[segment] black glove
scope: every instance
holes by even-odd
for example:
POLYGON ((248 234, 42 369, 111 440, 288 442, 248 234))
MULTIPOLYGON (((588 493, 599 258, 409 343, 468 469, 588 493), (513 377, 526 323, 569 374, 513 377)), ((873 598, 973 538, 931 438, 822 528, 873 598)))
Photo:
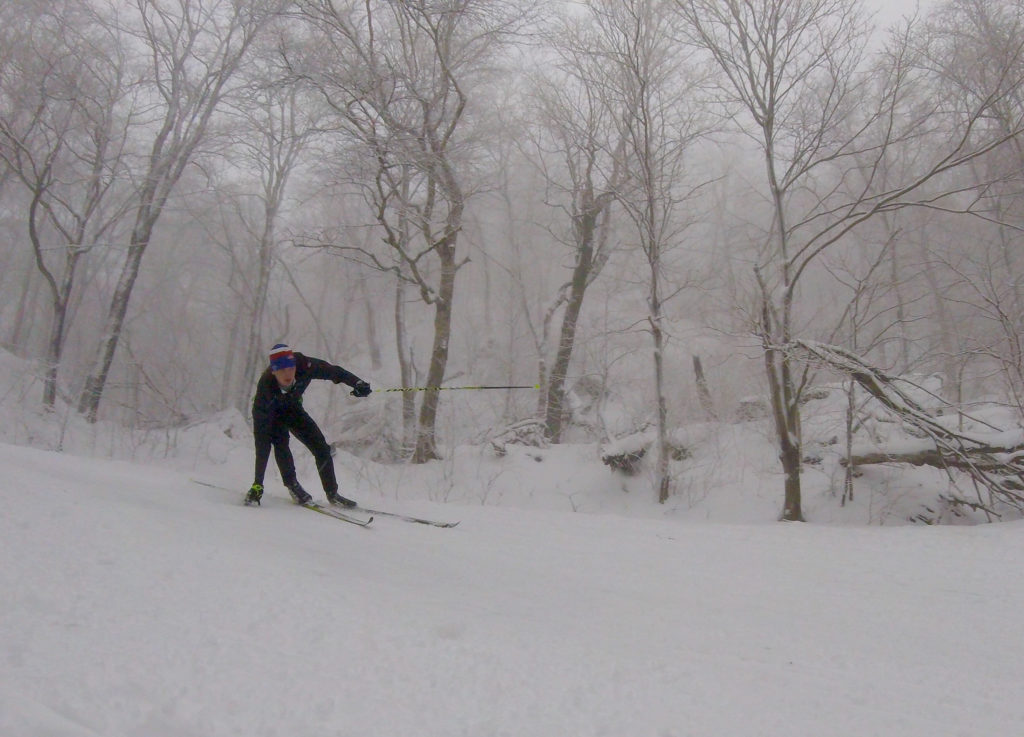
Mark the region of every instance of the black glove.
POLYGON ((365 397, 370 395, 372 391, 370 384, 363 380, 359 380, 355 384, 350 394, 356 397, 365 397))

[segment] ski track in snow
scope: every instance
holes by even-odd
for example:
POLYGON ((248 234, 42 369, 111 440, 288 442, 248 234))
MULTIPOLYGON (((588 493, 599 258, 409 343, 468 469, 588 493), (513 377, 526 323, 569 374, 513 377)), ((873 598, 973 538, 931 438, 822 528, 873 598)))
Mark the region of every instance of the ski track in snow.
POLYGON ((0 735, 7 737, 217 737, 229 735, 484 737, 510 736, 857 736, 928 737, 1024 734, 1024 647, 1014 625, 1024 609, 1024 524, 933 528, 852 528, 792 524, 728 525, 434 504, 429 516, 463 520, 458 529, 442 530, 379 517, 367 531, 271 499, 261 508, 243 508, 232 495, 189 483, 186 475, 157 467, 87 459, 0 444, 3 566, 0 570, 0 735))

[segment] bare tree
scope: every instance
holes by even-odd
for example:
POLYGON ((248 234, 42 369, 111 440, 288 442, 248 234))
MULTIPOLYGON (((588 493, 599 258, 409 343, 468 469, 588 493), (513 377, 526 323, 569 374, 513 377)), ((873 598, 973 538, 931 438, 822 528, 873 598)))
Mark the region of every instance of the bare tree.
POLYGON ((0 69, 0 84, 6 103, 0 106, 0 159, 28 192, 27 229, 35 263, 49 293, 51 309, 49 337, 47 343, 43 406, 52 409, 56 400, 58 375, 68 329, 69 307, 83 257, 110 236, 126 212, 127 197, 118 182, 124 178, 126 166, 126 141, 132 120, 127 64, 115 34, 95 22, 85 6, 70 2, 14 17, 10 6, 0 14, 0 45, 17 52, 0 69))
MULTIPOLYGON (((925 100, 910 94, 916 88, 935 89, 934 76, 913 54, 906 34, 894 36, 877 66, 864 64, 869 28, 854 0, 675 0, 687 28, 687 39, 710 54, 721 71, 720 103, 735 116, 741 132, 754 142, 764 162, 764 194, 768 213, 760 262, 755 271, 760 291, 760 326, 773 416, 785 481, 782 520, 802 520, 800 477, 801 458, 800 399, 804 380, 785 347, 793 338, 800 281, 821 254, 878 214, 911 205, 915 195, 934 203, 956 187, 938 182, 941 176, 1016 138, 1021 133, 1020 120, 1008 130, 993 134, 984 123, 994 107, 1018 90, 1018 80, 1007 74, 995 78, 970 101, 936 94, 925 100), (925 134, 934 134, 935 149, 899 182, 881 188, 869 171, 865 185, 852 193, 842 184, 864 156, 876 167, 892 147, 918 145, 925 134), (937 191, 924 193, 930 183, 937 191)), ((1010 69, 1010 59, 1001 60, 1002 69, 1010 69)))
POLYGON ((257 174, 260 188, 256 196, 259 203, 260 217, 258 222, 250 224, 257 265, 256 278, 244 292, 251 300, 245 341, 241 354, 243 359, 240 382, 236 394, 238 407, 248 398, 251 383, 263 354, 262 322, 277 245, 276 232, 289 178, 297 165, 300 157, 319 125, 316 111, 320 104, 303 94, 301 86, 296 84, 286 85, 272 79, 265 78, 254 82, 247 96, 241 103, 240 113, 246 121, 245 128, 254 135, 238 138, 236 145, 257 174))
POLYGON ((251 397, 252 386, 263 359, 268 326, 265 318, 272 277, 281 255, 279 229, 286 214, 287 186, 317 130, 320 101, 303 92, 301 85, 282 83, 263 59, 253 58, 242 76, 249 83, 227 102, 220 124, 230 142, 218 158, 208 157, 201 162, 203 170, 210 178, 215 197, 204 196, 194 216, 212 242, 221 248, 231 264, 226 286, 233 296, 230 332, 223 344, 224 357, 220 396, 224 402, 244 411, 251 397))
MULTIPOLYGON (((879 276, 886 264, 891 263, 891 255, 897 238, 891 234, 872 254, 868 248, 853 248, 851 254, 832 254, 834 263, 825 262, 825 268, 838 284, 850 292, 850 297, 836 323, 831 342, 841 335, 846 339, 841 342, 853 353, 865 353, 882 344, 893 323, 878 317, 891 311, 884 298, 889 290, 899 292, 899 281, 887 281, 879 276)), ((850 379, 846 386, 847 400, 844 419, 845 451, 848 458, 852 453, 854 436, 858 428, 858 400, 855 380, 850 379)), ((840 501, 841 506, 854 499, 854 468, 847 464, 840 501)), ((897 301, 895 326, 899 328, 903 322, 901 301, 897 301)))
POLYGON ((278 0, 242 4, 227 0, 178 0, 161 4, 148 0, 135 0, 131 19, 124 20, 113 12, 110 22, 124 36, 123 47, 138 46, 148 63, 145 75, 146 94, 153 99, 147 129, 150 134, 148 150, 136 178, 134 217, 123 268, 113 293, 95 361, 79 399, 78 410, 91 421, 96 421, 100 401, 121 335, 130 300, 145 253, 169 197, 207 135, 210 124, 257 33, 282 3, 278 0))
MULTIPOLYGON (((1019 191, 1024 177, 1024 141, 1017 137, 1006 147, 974 162, 967 182, 976 184, 978 203, 972 211, 986 222, 973 222, 975 247, 968 252, 929 253, 966 290, 963 306, 969 305, 977 328, 968 334, 962 361, 981 359, 995 366, 1016 408, 1024 410, 1024 349, 1021 327, 1024 322, 1024 213, 1019 191)), ((1018 0, 951 0, 939 6, 929 21, 924 47, 929 62, 942 81, 942 88, 965 107, 978 104, 978 97, 1002 79, 1018 80, 1024 77, 1024 59, 1019 52, 1024 31, 1024 4, 1018 0)), ((1011 133, 1024 117, 1024 92, 1018 87, 992 103, 987 120, 994 133, 1011 133)))
POLYGON ((584 17, 574 13, 562 19, 563 26, 550 38, 549 45, 557 61, 534 79, 533 103, 536 113, 533 160, 539 164, 549 189, 549 203, 565 211, 569 221, 568 234, 564 239, 573 256, 572 274, 546 311, 541 325, 539 345, 543 409, 549 441, 561 442, 565 411, 565 386, 574 349, 578 322, 588 287, 597 279, 609 257, 608 239, 610 208, 626 175, 625 156, 626 139, 619 122, 629 114, 626 101, 602 94, 607 82, 608 41, 595 28, 591 14, 584 17), (548 332, 558 310, 564 307, 554 358, 547 371, 548 332))
POLYGON ((684 158, 689 146, 702 131, 693 110, 692 97, 697 78, 687 69, 699 68, 675 42, 671 4, 662 0, 595 1, 591 4, 601 39, 604 60, 608 73, 604 91, 621 113, 618 124, 623 144, 621 152, 630 176, 617 193, 618 200, 635 228, 636 238, 645 259, 648 312, 645 323, 652 340, 657 441, 656 478, 658 502, 664 503, 670 495, 668 406, 665 394, 664 356, 668 338, 665 322, 665 303, 682 287, 672 285, 667 264, 668 252, 679 246, 688 218, 680 206, 687 198, 684 158))
POLYGON ((465 130, 471 122, 468 108, 474 88, 489 72, 498 43, 524 21, 524 13, 513 5, 487 0, 406 1, 333 3, 319 0, 301 3, 302 13, 317 31, 318 52, 305 63, 303 73, 318 86, 335 113, 346 144, 343 155, 362 161, 363 195, 390 251, 383 257, 361 245, 341 247, 358 253, 376 268, 392 273, 416 287, 423 302, 434 309, 433 339, 412 459, 417 464, 438 458, 435 427, 440 393, 448 361, 456 274, 467 261, 458 248, 466 202, 473 189, 465 130))

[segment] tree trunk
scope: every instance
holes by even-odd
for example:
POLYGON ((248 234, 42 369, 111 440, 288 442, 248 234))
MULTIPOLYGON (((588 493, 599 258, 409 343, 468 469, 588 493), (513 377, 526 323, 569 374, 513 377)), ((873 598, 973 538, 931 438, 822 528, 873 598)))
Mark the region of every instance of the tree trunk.
POLYGON ((943 383, 941 393, 944 399, 956 405, 961 389, 959 378, 961 374, 958 359, 959 332, 957 322, 950 317, 947 307, 947 293, 936 274, 935 259, 929 249, 927 241, 927 231, 923 231, 918 244, 923 274, 928 285, 933 308, 930 318, 933 326, 932 354, 941 356, 943 383))
MULTIPOLYGON (((845 416, 846 451, 847 459, 852 455, 855 414, 855 393, 856 381, 850 380, 847 390, 847 404, 845 416)), ((846 502, 854 500, 853 467, 847 467, 844 474, 844 485, 841 500, 841 506, 845 506, 846 502)))
POLYGON ((703 369, 701 360, 698 355, 693 355, 692 358, 695 377, 700 403, 708 421, 714 422, 718 421, 718 418, 703 369))
POLYGON ((380 343, 377 334, 375 314, 369 292, 366 285, 366 278, 364 273, 359 279, 358 283, 365 312, 366 337, 371 361, 371 366, 374 371, 379 371, 383 365, 380 343))
POLYGON ((38 288, 39 280, 32 278, 32 273, 28 272, 21 281, 21 286, 16 313, 9 337, 9 343, 16 351, 22 348, 28 334, 32 333, 31 326, 36 310, 29 307, 35 305, 38 288))
POLYGON ((780 452, 779 457, 784 473, 784 505, 780 519, 784 521, 804 521, 801 506, 801 451, 799 409, 795 400, 790 359, 786 353, 770 346, 766 346, 764 356, 773 418, 780 452))
MULTIPOLYGON (((29 236, 35 256, 37 267, 50 290, 51 314, 51 323, 46 354, 46 371, 44 380, 43 405, 45 410, 52 410, 56 402, 58 375, 63 352, 69 302, 79 261, 83 252, 74 241, 65 246, 63 271, 60 284, 45 264, 44 251, 38 228, 38 216, 44 190, 36 189, 29 208, 28 226, 29 236)), ((73 236, 74 240, 80 242, 84 234, 79 229, 73 236)))
POLYGON ((448 243, 440 244, 436 250, 441 261, 441 275, 438 295, 435 303, 434 338, 430 364, 426 380, 427 389, 424 394, 420 412, 416 445, 412 459, 412 463, 422 463, 439 458, 436 443, 436 419, 440 393, 436 388, 442 385, 448 360, 452 310, 456 272, 455 255, 455 233, 451 232, 445 239, 448 243))
POLYGON ((657 470, 658 502, 664 504, 669 496, 671 482, 669 470, 669 461, 667 419, 667 404, 664 394, 664 359, 663 355, 664 337, 660 324, 662 318, 659 298, 655 295, 652 299, 651 325, 653 342, 656 399, 657 405, 657 470))
MULTIPOLYGON (((405 292, 403 279, 399 275, 396 279, 394 312, 396 349, 399 365, 401 386, 405 388, 415 386, 415 375, 413 363, 407 345, 405 318, 405 292)), ((402 450, 410 454, 415 450, 416 420, 415 394, 410 391, 404 391, 401 396, 403 429, 402 442, 402 450)))
POLYGON ((585 284, 581 284, 578 275, 581 269, 577 268, 573 279, 571 295, 567 303, 563 318, 555 360, 548 376, 548 387, 545 411, 545 419, 549 441, 556 444, 561 442, 566 410, 565 403, 566 382, 574 345, 576 330, 585 292, 585 284))
POLYGON ((781 521, 804 521, 801 505, 801 485, 800 474, 801 468, 800 445, 788 439, 780 443, 781 452, 780 457, 785 476, 784 485, 784 507, 781 517, 781 521))
POLYGON ((248 332, 244 352, 244 362, 239 387, 240 406, 245 408, 255 379, 263 362, 263 349, 268 348, 262 345, 262 327, 273 263, 273 250, 274 242, 273 235, 275 213, 267 212, 264 228, 259 247, 259 263, 256 287, 253 291, 254 302, 248 326, 248 332))
MULTIPOLYGON (((231 320, 229 341, 226 349, 224 365, 221 376, 221 396, 229 406, 233 407, 244 415, 246 414, 247 386, 244 380, 237 372, 237 365, 245 366, 247 362, 246 353, 247 348, 245 323, 249 319, 245 289, 231 288, 232 294, 240 295, 235 304, 231 320)), ((229 278, 229 288, 240 275, 234 274, 229 278)))
POLYGON ((56 402, 58 375, 64 347, 70 298, 78 263, 82 252, 72 245, 66 256, 62 281, 53 299, 53 313, 47 353, 47 370, 44 386, 43 404, 46 409, 53 409, 56 402))
POLYGON ((138 276, 143 256, 152 231, 152 223, 143 222, 133 233, 125 264, 115 289, 100 344, 96 366, 87 379, 79 400, 78 412, 86 417, 88 422, 93 423, 97 420, 99 406, 124 324, 132 291, 138 276))
POLYGON ((563 317, 555 360, 548 375, 546 398, 545 419, 549 442, 561 443, 565 410, 565 385, 574 345, 578 321, 593 265, 593 247, 599 210, 592 210, 581 216, 579 223, 579 247, 572 277, 570 294, 563 317))

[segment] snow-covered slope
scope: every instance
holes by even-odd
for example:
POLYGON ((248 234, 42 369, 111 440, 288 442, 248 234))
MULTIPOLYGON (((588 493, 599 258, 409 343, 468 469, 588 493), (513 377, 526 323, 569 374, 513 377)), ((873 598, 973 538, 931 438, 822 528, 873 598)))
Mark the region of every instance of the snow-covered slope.
POLYGON ((1024 734, 1024 646, 1015 624, 1024 610, 1023 523, 973 527, 917 528, 712 524, 487 506, 379 499, 374 502, 463 521, 456 529, 441 530, 379 518, 367 531, 292 506, 276 495, 258 510, 238 505, 239 495, 199 486, 175 470, 0 445, 0 592, 0 734, 5 737, 434 736, 709 736, 739 735, 923 737, 1024 734))

